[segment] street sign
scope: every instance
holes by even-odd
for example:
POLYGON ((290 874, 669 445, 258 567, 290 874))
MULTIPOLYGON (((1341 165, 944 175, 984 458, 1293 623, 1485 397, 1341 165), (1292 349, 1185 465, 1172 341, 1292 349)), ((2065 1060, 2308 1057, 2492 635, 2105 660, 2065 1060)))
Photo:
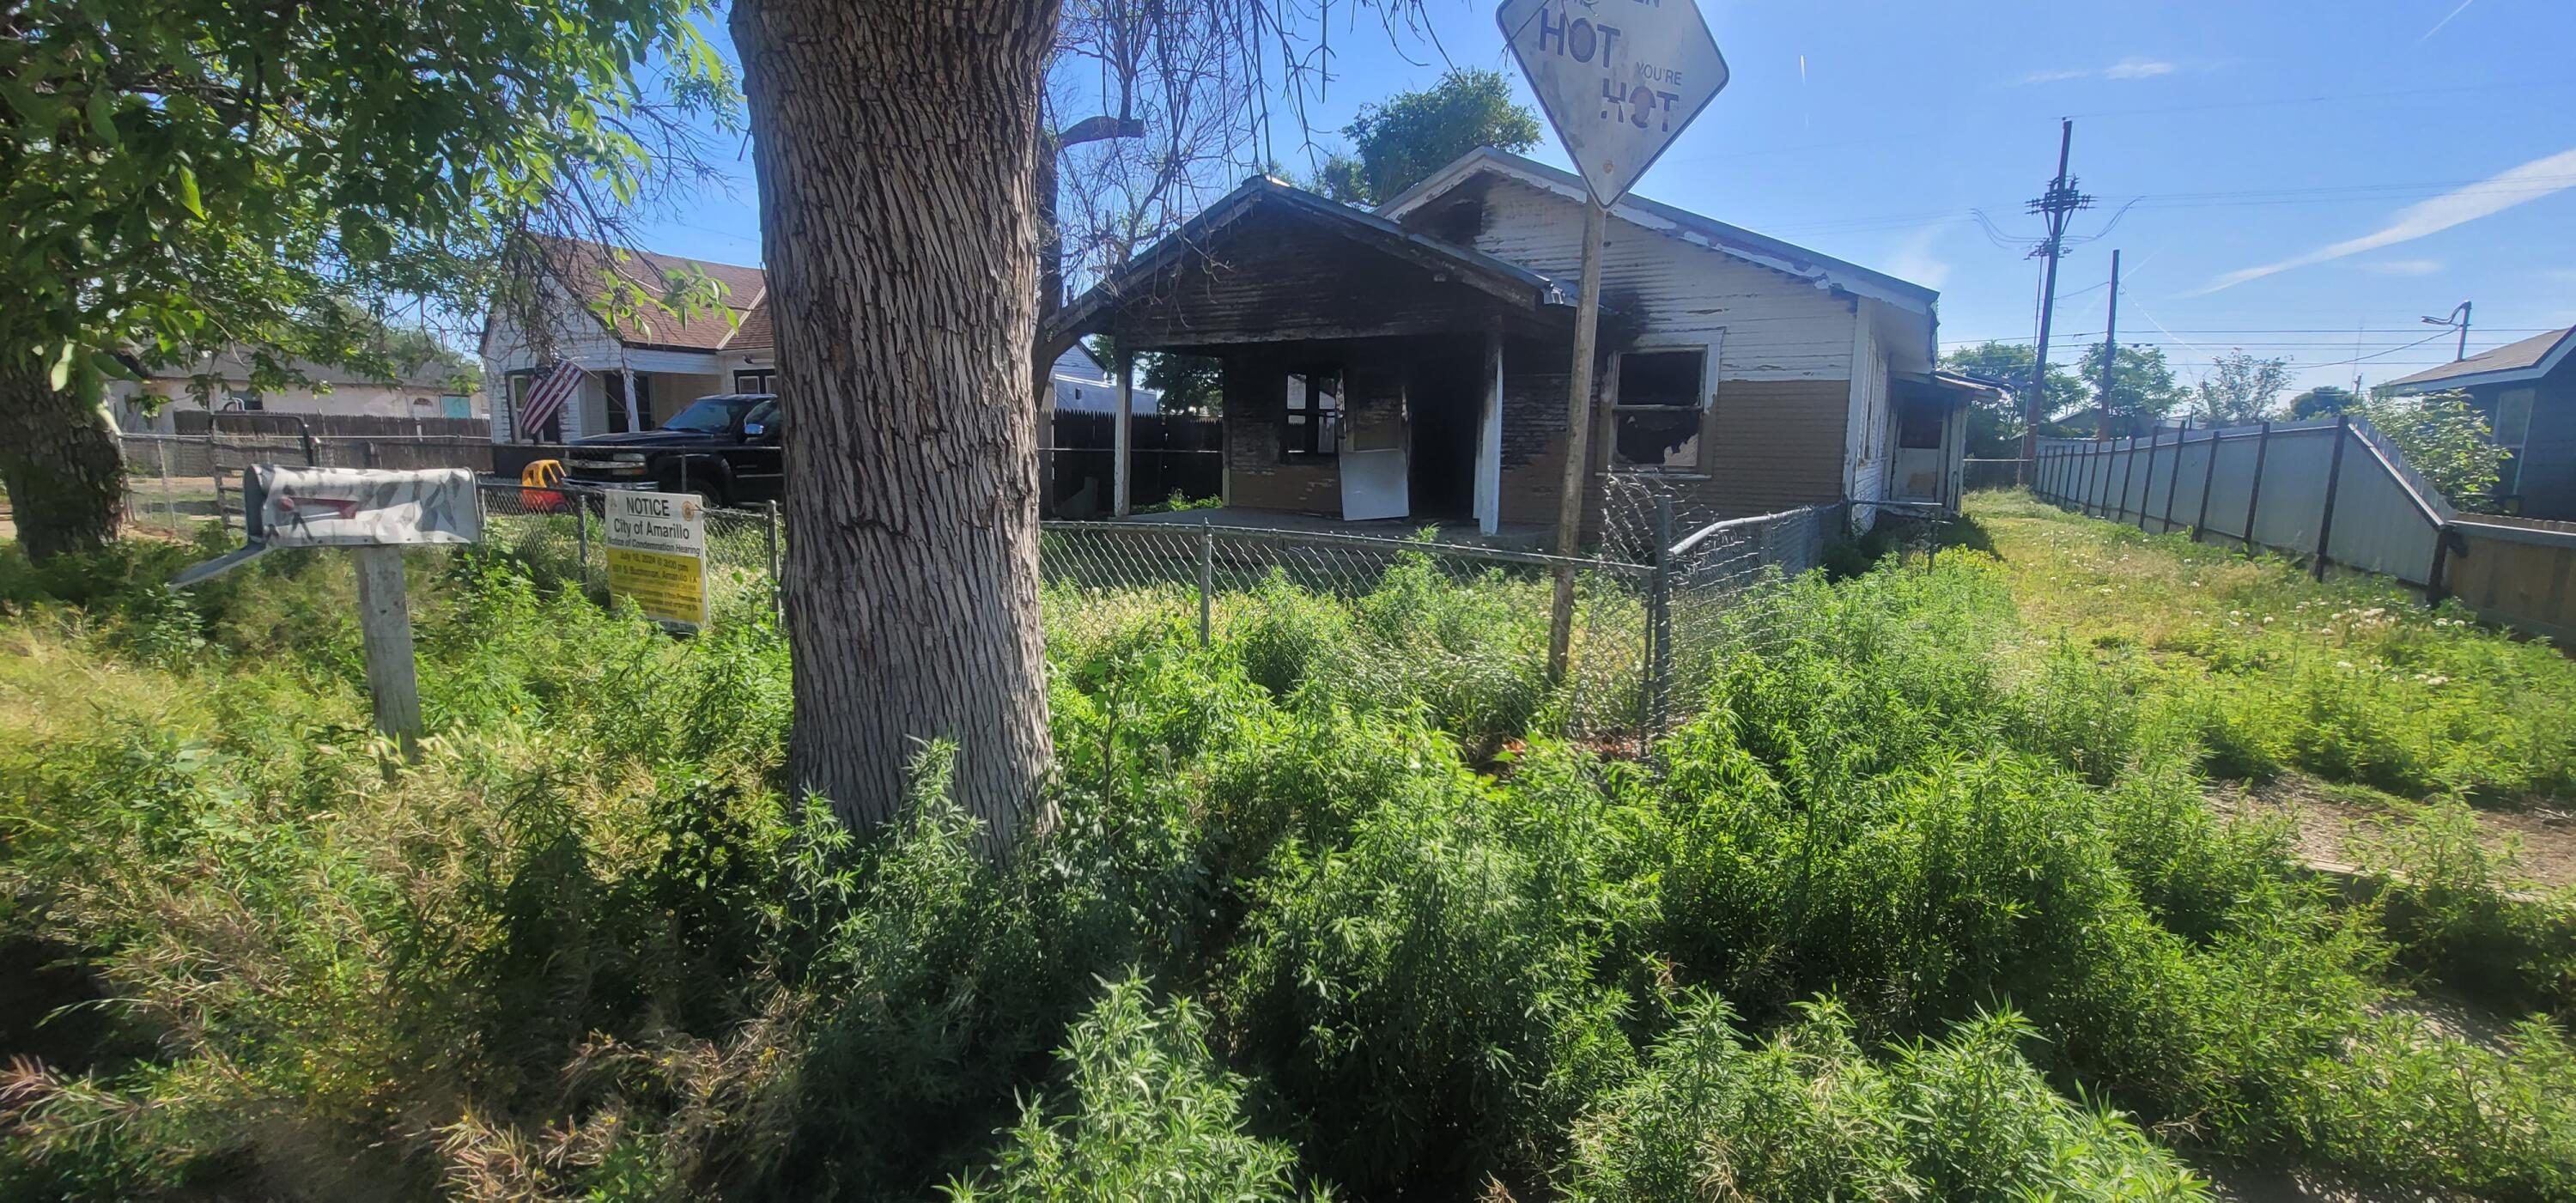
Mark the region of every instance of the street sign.
POLYGON ((1728 82, 1729 71, 1694 0, 1504 0, 1495 13, 1501 31, 1545 112, 1594 197, 1603 205, 1615 204, 1728 82))
POLYGON ((703 500, 694 494, 629 491, 605 492, 606 542, 605 554, 611 593, 633 598, 646 615, 666 623, 702 627, 708 622, 705 585, 705 528, 703 500))

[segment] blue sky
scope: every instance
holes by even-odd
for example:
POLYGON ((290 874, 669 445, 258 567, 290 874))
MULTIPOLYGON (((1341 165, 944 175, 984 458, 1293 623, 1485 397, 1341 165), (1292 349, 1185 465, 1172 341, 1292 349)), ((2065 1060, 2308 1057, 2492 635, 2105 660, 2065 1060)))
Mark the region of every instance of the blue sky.
MULTIPOLYGON (((1704 0, 1702 7, 1733 72, 1730 85, 1644 179, 1638 192, 1940 289, 1944 342, 2032 337, 2038 263, 1990 239, 1975 212, 2015 238, 2037 233, 2024 208, 2053 170, 2059 117, 2075 117, 2074 172, 2101 206, 2074 219, 2075 235, 2107 234, 2076 249, 2061 267, 2055 359, 2101 333, 2110 249, 2123 250, 2122 339, 2163 345, 2186 384, 2230 348, 2291 357, 2302 385, 2382 380, 2450 360, 2451 336, 2417 320, 2475 301, 2471 352, 2576 321, 2576 78, 2566 52, 2576 41, 2576 5, 2563 0, 2286 0, 2082 4, 1704 0)), ((1390 43, 1373 14, 1345 1, 1332 6, 1335 75, 1315 123, 1335 129, 1366 103, 1435 81, 1447 63, 1513 70, 1484 1, 1424 0, 1432 42, 1390 43)), ((657 248, 740 263, 759 260, 747 158, 733 196, 708 194, 654 231, 657 248)), ((1552 140, 1535 154, 1564 165, 1552 140)))

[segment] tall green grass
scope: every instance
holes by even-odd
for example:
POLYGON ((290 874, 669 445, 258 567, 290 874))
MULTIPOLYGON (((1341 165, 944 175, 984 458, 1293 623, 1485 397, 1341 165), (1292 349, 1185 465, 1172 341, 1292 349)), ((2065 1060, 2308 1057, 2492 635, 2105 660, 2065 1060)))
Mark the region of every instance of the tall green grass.
POLYGON ((2430 978, 2518 1007, 2549 996, 2536 969, 2485 983, 2465 971, 2499 945, 2548 966, 2550 936, 2486 902, 2500 875, 2425 877, 2427 893, 2352 904, 2291 865, 2281 830, 2220 819, 2202 798, 2208 744, 2150 648, 2065 636, 2025 614, 2012 564, 1944 551, 1936 563, 1784 583, 1746 598, 1706 643, 1708 691, 1652 768, 1549 737, 1564 704, 1530 680, 1525 586, 1395 568, 1335 595, 1276 579, 1227 600, 1203 649, 1186 592, 1056 585, 1046 598, 1061 823, 1004 864, 988 863, 934 747, 897 824, 857 833, 779 787, 790 695, 784 643, 755 598, 689 641, 555 589, 510 556, 423 558, 414 568, 430 740, 410 764, 368 733, 344 568, 329 557, 275 557, 195 594, 164 593, 150 556, 34 572, 0 559, 0 923, 94 969, 117 1040, 0 1079, 0 1198, 683 1198, 1438 1197, 2198 1197, 2176 1153, 2281 1161, 2408 1189, 2541 1199, 2576 1190, 2576 1058, 2546 1018, 2476 1044, 2417 1018, 2407 984, 2430 978))

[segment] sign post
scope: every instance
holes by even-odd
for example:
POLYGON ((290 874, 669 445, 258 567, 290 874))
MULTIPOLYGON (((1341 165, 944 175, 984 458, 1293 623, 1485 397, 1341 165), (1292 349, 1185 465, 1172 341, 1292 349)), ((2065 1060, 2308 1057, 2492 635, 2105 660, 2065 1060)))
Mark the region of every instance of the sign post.
POLYGON ((704 503, 696 494, 629 491, 606 492, 605 552, 610 592, 634 599, 646 615, 670 626, 697 629, 707 625, 704 503))
MULTIPOLYGON (((1500 30, 1589 191, 1568 402, 1568 437, 1557 533, 1557 554, 1570 559, 1579 552, 1581 515, 1589 478, 1593 380, 1602 253, 1608 212, 1727 83, 1730 73, 1694 0, 1504 0, 1495 13, 1500 30)), ((1551 680, 1562 680, 1569 652, 1574 582, 1570 563, 1557 567, 1548 664, 1551 680)))
POLYGON ((365 670, 376 729, 397 739, 408 757, 423 729, 401 548, 406 546, 467 544, 480 540, 483 516, 473 473, 466 469, 395 471, 257 465, 244 473, 243 514, 247 546, 179 573, 172 583, 184 587, 212 577, 280 547, 343 547, 351 550, 355 563, 365 670))

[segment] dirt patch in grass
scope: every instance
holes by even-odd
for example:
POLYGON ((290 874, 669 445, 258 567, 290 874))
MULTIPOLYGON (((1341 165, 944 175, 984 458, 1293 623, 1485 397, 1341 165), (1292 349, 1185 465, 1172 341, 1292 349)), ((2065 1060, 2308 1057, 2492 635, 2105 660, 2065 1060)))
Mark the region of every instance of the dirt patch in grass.
MULTIPOLYGON (((2294 822, 2293 841, 2297 853, 2311 865, 2349 867, 2362 859, 2355 837, 2380 820, 2390 818, 2398 799, 2361 788, 2333 786, 2303 774, 2287 774, 2264 783, 2222 782, 2210 790, 2211 802, 2224 813, 2266 817, 2285 814, 2294 822)), ((2500 849, 2512 840, 2520 841, 2517 862, 2520 872, 2545 889, 2576 887, 2576 815, 2561 802, 2519 811, 2478 811, 2475 816, 2487 846, 2500 849)))
POLYGON ((2338 1182, 2307 1171, 2266 1165, 2247 1165, 2186 1152, 2183 1159, 2210 1184, 2212 1197, 2225 1203, 2416 1203, 2437 1198, 2422 1192, 2390 1188, 2361 1188, 2338 1182))

